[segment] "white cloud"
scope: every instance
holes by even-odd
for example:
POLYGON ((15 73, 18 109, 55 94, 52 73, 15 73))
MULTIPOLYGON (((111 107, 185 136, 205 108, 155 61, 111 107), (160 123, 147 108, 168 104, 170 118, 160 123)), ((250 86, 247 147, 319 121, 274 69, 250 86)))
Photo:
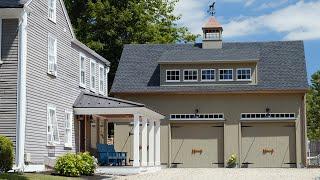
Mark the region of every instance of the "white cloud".
POLYGON ((180 21, 179 19, 179 24, 180 24, 189 28, 189 29, 192 33, 201 34, 201 28, 206 19, 208 14, 207 15, 206 9, 208 9, 208 5, 210 4, 211 0, 201 0, 201 4, 198 0, 180 0, 177 4, 174 13, 176 15, 182 15, 182 17, 180 21))
POLYGON ((229 38, 232 37, 246 36, 256 34, 263 33, 267 31, 282 33, 286 34, 285 35, 284 39, 291 40, 301 39, 305 40, 314 39, 320 39, 320 25, 319 21, 320 17, 320 1, 307 2, 301 1, 295 4, 266 15, 255 17, 246 17, 239 20, 231 20, 228 24, 223 25, 224 29, 224 36, 229 38))
POLYGON ((288 3, 289 0, 278 0, 274 1, 266 2, 260 5, 256 10, 262 10, 271 8, 272 9, 279 7, 287 3, 288 3))

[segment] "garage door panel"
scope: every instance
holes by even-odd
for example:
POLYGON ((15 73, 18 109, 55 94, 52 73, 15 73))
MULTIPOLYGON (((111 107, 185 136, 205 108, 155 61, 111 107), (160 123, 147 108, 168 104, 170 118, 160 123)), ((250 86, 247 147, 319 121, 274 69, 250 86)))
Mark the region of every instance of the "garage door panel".
POLYGON ((223 161, 223 129, 222 127, 216 128, 218 127, 202 126, 197 125, 195 126, 172 127, 172 157, 172 163, 177 167, 215 167, 222 166, 218 163, 223 161), (192 153, 193 149, 197 152, 192 153))
POLYGON ((242 127, 241 153, 241 161, 243 167, 290 167, 295 166, 296 159, 295 146, 295 128, 287 126, 265 126, 256 126, 242 127))

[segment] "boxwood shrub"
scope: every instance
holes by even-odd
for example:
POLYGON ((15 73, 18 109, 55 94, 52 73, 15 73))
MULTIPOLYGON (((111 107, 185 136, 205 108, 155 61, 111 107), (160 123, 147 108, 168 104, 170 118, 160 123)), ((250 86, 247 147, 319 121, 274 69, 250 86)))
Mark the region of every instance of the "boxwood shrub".
POLYGON ((8 138, 0 135, 0 173, 6 172, 12 169, 13 163, 13 145, 12 141, 8 138))
POLYGON ((71 176, 73 177, 83 175, 90 176, 88 175, 93 175, 96 167, 95 160, 96 159, 87 152, 84 153, 76 154, 72 153, 68 153, 58 158, 54 167, 54 171, 55 170, 57 174, 64 176, 71 176))

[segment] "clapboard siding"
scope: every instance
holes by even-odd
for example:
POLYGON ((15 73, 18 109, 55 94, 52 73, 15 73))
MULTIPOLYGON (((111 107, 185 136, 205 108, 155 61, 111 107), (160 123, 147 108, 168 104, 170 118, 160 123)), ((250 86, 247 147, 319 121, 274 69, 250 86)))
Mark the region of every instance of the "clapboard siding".
MULTIPOLYGON (((65 149, 64 144, 65 133, 64 130, 64 122, 65 110, 72 110, 73 104, 82 90, 79 86, 79 53, 80 51, 87 56, 86 69, 86 89, 89 89, 89 58, 95 59, 99 64, 101 62, 72 43, 72 35, 65 17, 59 0, 57 0, 57 12, 56 23, 49 20, 47 13, 47 1, 37 0, 33 0, 29 6, 31 13, 28 18, 27 67, 27 111, 26 134, 26 139, 25 152, 31 154, 31 162, 34 164, 42 164, 45 156, 58 156, 67 152, 75 152, 75 128, 73 131, 73 149, 65 149), (60 140, 60 144, 54 147, 47 147, 47 141, 46 137, 47 129, 47 104, 51 104, 56 106, 60 140), (57 76, 55 77, 47 74, 48 38, 49 32, 57 37, 57 76)), ((98 85, 98 67, 97 69, 97 84, 98 85)), ((75 121, 74 128, 77 127, 75 121)))
POLYGON ((15 148, 16 136, 16 124, 17 102, 17 83, 18 61, 18 19, 2 19, 1 54, 1 59, 4 63, 0 67, 0 135, 4 135, 8 137, 12 140, 15 148))

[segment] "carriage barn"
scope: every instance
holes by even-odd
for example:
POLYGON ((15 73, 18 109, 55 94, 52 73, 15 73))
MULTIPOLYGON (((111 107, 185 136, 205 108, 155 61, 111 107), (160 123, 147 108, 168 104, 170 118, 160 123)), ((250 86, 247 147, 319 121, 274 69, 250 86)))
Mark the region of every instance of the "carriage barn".
MULTIPOLYGON (((211 168, 227 166, 227 161, 232 154, 237 154, 237 164, 242 168, 261 167, 302 167, 306 165, 306 134, 305 95, 308 88, 303 41, 246 42, 222 42, 223 27, 212 16, 203 27, 203 41, 199 44, 143 44, 125 45, 111 91, 115 97, 142 103, 166 116, 161 121, 161 164, 170 167, 202 167, 211 168)), ((130 129, 130 124, 115 124, 115 139, 124 139, 130 129)), ((118 147, 126 146, 124 141, 118 143, 118 147)))

